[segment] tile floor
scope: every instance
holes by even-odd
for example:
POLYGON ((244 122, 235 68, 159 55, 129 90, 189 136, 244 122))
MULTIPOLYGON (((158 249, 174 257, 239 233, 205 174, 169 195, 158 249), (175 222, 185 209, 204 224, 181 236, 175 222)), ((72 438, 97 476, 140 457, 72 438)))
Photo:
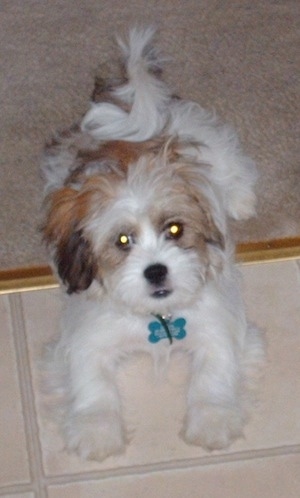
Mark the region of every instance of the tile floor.
POLYGON ((183 414, 184 402, 183 386, 186 371, 184 362, 174 359, 171 363, 167 380, 158 382, 153 380, 151 365, 146 358, 136 359, 127 365, 119 379, 124 394, 126 419, 135 429, 134 437, 125 454, 107 460, 101 464, 81 462, 76 456, 66 454, 55 426, 43 412, 38 386, 37 366, 43 343, 55 334, 60 305, 60 291, 56 289, 0 296, 0 479, 0 496, 14 498, 88 498, 92 497, 119 498, 262 498, 299 498, 300 494, 300 261, 293 260, 284 262, 256 264, 241 267, 244 280, 244 292, 250 318, 266 331, 268 343, 268 360, 261 392, 261 402, 245 433, 245 439, 236 442, 229 451, 207 453, 198 448, 185 445, 177 435, 183 414))

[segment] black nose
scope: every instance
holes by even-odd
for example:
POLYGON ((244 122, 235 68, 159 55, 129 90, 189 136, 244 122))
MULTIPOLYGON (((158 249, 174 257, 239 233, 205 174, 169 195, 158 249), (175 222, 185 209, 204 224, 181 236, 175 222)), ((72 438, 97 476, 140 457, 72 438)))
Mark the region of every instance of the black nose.
POLYGON ((145 269, 144 274, 145 277, 151 284, 158 285, 163 283, 167 275, 168 271, 167 267, 165 265, 157 263, 149 266, 145 269))

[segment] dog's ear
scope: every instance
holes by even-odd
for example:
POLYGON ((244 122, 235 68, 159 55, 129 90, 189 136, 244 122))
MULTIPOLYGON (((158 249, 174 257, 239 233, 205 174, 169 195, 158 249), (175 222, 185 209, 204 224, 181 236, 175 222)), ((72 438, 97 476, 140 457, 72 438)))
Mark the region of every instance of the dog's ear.
POLYGON ((81 225, 87 210, 87 196, 80 195, 75 189, 65 187, 49 195, 47 199, 47 217, 42 229, 44 239, 46 243, 51 249, 58 273, 61 279, 66 286, 68 293, 78 292, 87 289, 91 284, 97 273, 97 266, 92 251, 90 242, 85 236, 81 225))
POLYGON ((221 229, 219 227, 215 220, 215 213, 216 209, 213 209, 214 200, 214 196, 206 177, 202 173, 197 163, 185 162, 184 160, 175 164, 175 169, 177 174, 183 181, 184 188, 191 200, 191 206, 196 206, 197 210, 197 216, 195 222, 195 231, 202 235, 203 239, 206 243, 224 250, 225 246, 225 239, 221 229), (213 200, 209 200, 211 196, 213 200))
POLYGON ((200 208, 203 214, 204 223, 202 225, 202 229, 205 240, 206 243, 217 247, 223 250, 225 249, 225 241, 223 235, 217 226, 213 218, 211 211, 206 207, 206 203, 202 199, 199 203, 200 208))
POLYGON ((67 291, 69 294, 87 289, 91 284, 96 275, 96 265, 92 255, 90 243, 83 235, 82 230, 74 230, 67 240, 60 243, 55 256, 55 260, 60 278, 67 287, 67 291))

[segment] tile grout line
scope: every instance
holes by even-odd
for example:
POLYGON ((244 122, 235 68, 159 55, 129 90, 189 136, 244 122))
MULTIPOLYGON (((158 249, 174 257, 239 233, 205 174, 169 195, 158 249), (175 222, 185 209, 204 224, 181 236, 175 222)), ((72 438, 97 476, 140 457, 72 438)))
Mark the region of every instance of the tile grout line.
POLYGON ((178 471, 217 465, 225 465, 237 463, 244 463, 255 460, 260 460, 274 458, 287 457, 293 455, 300 455, 300 445, 291 445, 271 448, 241 451, 234 453, 211 456, 205 456, 197 458, 169 461, 165 461, 151 464, 135 465, 128 467, 123 467, 107 469, 99 471, 95 470, 73 474, 69 473, 62 475, 58 475, 46 476, 45 479, 48 485, 66 485, 72 482, 78 482, 109 479, 116 478, 121 478, 140 475, 145 475, 160 472, 178 471))
POLYGON ((20 483, 22 484, 14 484, 2 486, 0 488, 0 498, 2 497, 6 498, 11 496, 12 495, 18 495, 21 497, 25 493, 31 494, 34 493, 35 489, 34 490, 32 484, 24 484, 20 483))
POLYGON ((29 459, 29 466, 31 477, 33 490, 39 498, 46 498, 47 494, 44 484, 44 475, 42 463, 42 456, 38 434, 39 434, 39 429, 37 421, 35 406, 30 366, 26 336, 23 308, 20 294, 11 294, 9 298, 16 356, 20 389, 20 393, 23 411, 23 416, 26 433, 27 450, 29 459))

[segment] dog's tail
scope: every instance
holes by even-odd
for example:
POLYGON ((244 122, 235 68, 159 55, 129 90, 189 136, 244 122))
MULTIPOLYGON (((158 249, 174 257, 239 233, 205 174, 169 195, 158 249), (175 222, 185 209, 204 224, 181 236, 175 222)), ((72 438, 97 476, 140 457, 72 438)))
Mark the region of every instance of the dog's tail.
POLYGON ((95 138, 100 140, 121 139, 132 141, 141 141, 151 138, 161 132, 167 120, 167 111, 170 98, 170 92, 165 84, 160 78, 162 60, 158 56, 152 44, 154 33, 154 28, 136 29, 130 29, 128 42, 117 40, 123 53, 126 77, 125 81, 114 88, 105 91, 106 102, 92 103, 92 106, 83 119, 81 127, 95 138))

